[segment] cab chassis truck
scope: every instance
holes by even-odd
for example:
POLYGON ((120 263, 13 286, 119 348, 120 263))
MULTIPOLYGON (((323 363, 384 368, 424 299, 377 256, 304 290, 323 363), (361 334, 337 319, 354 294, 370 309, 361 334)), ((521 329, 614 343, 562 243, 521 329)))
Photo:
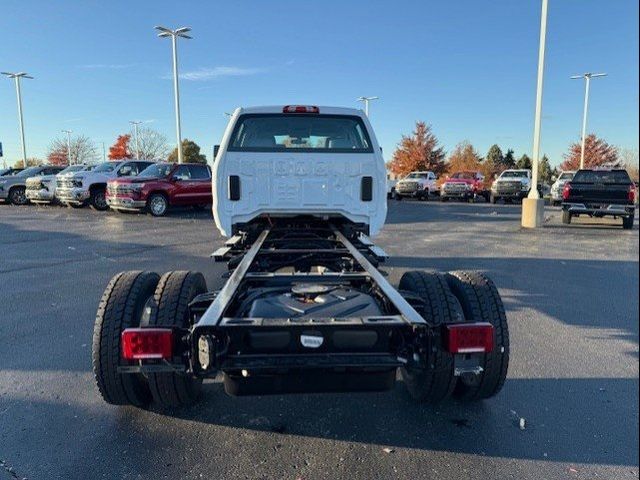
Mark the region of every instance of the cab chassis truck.
MULTIPOLYGON (((387 215, 384 164, 366 116, 358 110, 323 107, 288 106, 237 109, 230 122, 214 166, 214 215, 221 232, 231 234, 223 247, 213 253, 214 260, 228 262, 228 278, 220 290, 209 291, 202 273, 176 270, 160 276, 154 272, 130 271, 118 274, 108 284, 98 307, 93 338, 93 369, 98 389, 105 402, 118 405, 178 407, 195 403, 200 396, 203 380, 222 376, 225 390, 229 395, 257 395, 277 393, 380 391, 394 388, 398 371, 411 396, 420 402, 439 403, 452 395, 469 400, 482 400, 498 393, 505 382, 509 358, 509 335, 504 306, 493 282, 481 272, 463 271, 444 273, 412 271, 404 272, 396 289, 379 268, 388 256, 368 236, 382 224, 371 215, 359 217, 352 212, 320 213, 312 207, 281 210, 274 201, 267 212, 256 210, 251 215, 222 217, 228 206, 238 198, 238 180, 232 180, 235 145, 246 163, 246 153, 265 154, 251 143, 251 128, 269 128, 281 137, 289 124, 309 122, 319 137, 345 136, 329 122, 316 120, 326 111, 329 119, 348 115, 366 133, 353 149, 369 155, 380 168, 356 171, 353 190, 362 202, 378 202, 375 215, 387 215), (255 127, 252 115, 277 119, 255 127), (248 138, 237 140, 239 125, 245 120, 248 138)), ((327 185, 333 185, 329 174, 319 173, 327 185)), ((238 175, 250 191, 251 178, 238 175)), ((307 147, 292 155, 308 155, 307 147)), ((288 135, 301 135, 296 126, 288 135)))

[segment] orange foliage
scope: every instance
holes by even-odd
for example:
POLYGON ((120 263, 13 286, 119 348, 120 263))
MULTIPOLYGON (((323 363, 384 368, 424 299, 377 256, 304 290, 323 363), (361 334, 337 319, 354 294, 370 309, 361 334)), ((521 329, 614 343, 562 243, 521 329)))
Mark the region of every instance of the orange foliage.
POLYGON ((130 152, 129 145, 131 138, 131 136, 127 134, 119 136, 113 146, 110 147, 108 157, 110 160, 114 160, 129 159, 133 157, 132 153, 130 152))
POLYGON ((47 157, 47 163, 51 165, 62 166, 68 164, 68 152, 66 146, 64 148, 60 147, 50 151, 47 157))
MULTIPOLYGON (((584 162, 585 168, 593 167, 611 163, 616 163, 618 160, 618 149, 614 146, 599 138, 593 134, 589 134, 585 140, 585 149, 584 162)), ((561 165, 561 170, 576 170, 580 167, 581 147, 581 142, 577 142, 570 145, 569 152, 564 155, 564 161, 561 165)))
POLYGON ((413 171, 425 171, 429 170, 439 174, 443 172, 445 168, 444 160, 445 154, 436 137, 433 133, 430 126, 423 122, 416 122, 416 127, 411 136, 403 136, 388 166, 392 173, 399 176, 404 176, 413 171))

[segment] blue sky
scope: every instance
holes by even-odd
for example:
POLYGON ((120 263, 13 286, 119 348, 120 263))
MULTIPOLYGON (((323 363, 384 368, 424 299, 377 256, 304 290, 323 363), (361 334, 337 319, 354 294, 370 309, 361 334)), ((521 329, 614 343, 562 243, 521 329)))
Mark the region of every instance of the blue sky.
MULTIPOLYGON (((128 120, 144 120, 174 141, 174 121, 169 40, 156 38, 153 25, 192 26, 194 39, 180 42, 181 98, 183 136, 197 141, 208 155, 223 133, 227 121, 223 113, 241 105, 302 103, 307 104, 356 106, 355 97, 375 94, 382 98, 371 106, 371 119, 388 160, 402 134, 411 131, 416 120, 428 121, 449 153, 460 140, 469 140, 483 155, 492 143, 515 150, 517 156, 531 152, 539 31, 540 0, 374 1, 88 1, 62 1, 2 0, 0 63, 1 71, 27 71, 37 78, 22 82, 28 156, 45 157, 49 142, 67 128, 110 146, 118 135, 129 130, 128 120)), ((543 116, 542 149, 558 164, 569 143, 579 139, 584 88, 582 81, 569 80, 569 76, 587 71, 608 71, 608 78, 593 80, 588 130, 623 148, 638 148, 638 2, 634 0, 550 0, 543 116)), ((8 162, 20 157, 15 91, 9 80, 0 78, 0 137, 8 162)))

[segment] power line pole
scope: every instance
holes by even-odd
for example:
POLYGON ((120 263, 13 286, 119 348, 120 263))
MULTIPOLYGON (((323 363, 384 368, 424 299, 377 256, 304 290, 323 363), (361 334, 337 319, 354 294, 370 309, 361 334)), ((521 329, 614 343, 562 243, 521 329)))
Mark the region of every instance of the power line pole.
POLYGON ((72 165, 71 156, 71 149, 70 134, 73 132, 69 130, 62 130, 62 132, 67 134, 67 147, 68 165, 72 165))
POLYGON ((542 107, 546 35, 548 4, 548 0, 542 0, 542 6, 540 32, 538 66, 537 80, 536 101, 534 123, 533 155, 532 164, 532 176, 530 184, 530 190, 527 198, 523 200, 522 214, 521 223, 523 227, 532 228, 537 228, 543 226, 544 220, 544 200, 540 198, 538 190, 539 150, 540 142, 542 107))
POLYGON ((177 46, 177 38, 179 37, 189 39, 193 38, 185 34, 192 30, 188 27, 182 27, 175 30, 160 26, 154 27, 161 32, 157 37, 171 37, 172 43, 173 65, 174 100, 175 104, 176 130, 177 143, 178 163, 183 163, 182 141, 181 136, 180 113, 179 96, 177 46))
POLYGON ((364 102, 365 108, 365 113, 368 118, 369 115, 369 103, 370 101, 379 99, 379 97, 378 96, 374 96, 366 97, 362 96, 358 98, 355 100, 364 102))
POLYGON ((144 123, 140 121, 130 121, 129 123, 133 125, 134 127, 135 144, 136 152, 136 160, 140 160, 139 148, 138 137, 138 125, 142 123, 144 123))
POLYGON ((9 78, 13 78, 15 81, 17 99, 21 141, 23 164, 24 168, 27 168, 27 160, 25 139, 24 128, 23 113, 22 108, 21 85, 21 78, 33 79, 33 77, 24 72, 13 73, 9 72, 0 72, 2 74, 9 78))
POLYGON ((584 168, 585 141, 586 137, 587 118, 588 112, 588 107, 590 86, 590 82, 591 78, 607 76, 607 73, 585 73, 581 75, 576 75, 569 78, 574 79, 578 79, 585 78, 585 92, 583 112, 583 117, 581 139, 581 146, 580 169, 584 168))

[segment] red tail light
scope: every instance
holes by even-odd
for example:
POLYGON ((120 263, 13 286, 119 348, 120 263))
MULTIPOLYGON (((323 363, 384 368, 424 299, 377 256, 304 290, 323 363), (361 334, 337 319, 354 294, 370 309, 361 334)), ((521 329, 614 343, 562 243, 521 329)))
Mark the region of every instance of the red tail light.
POLYGON ((446 333, 445 337, 447 350, 451 353, 455 354, 474 353, 490 353, 493 349, 494 343, 493 339, 494 327, 489 323, 470 323, 468 324, 454 324, 446 326, 446 333))
POLYGON ((310 106, 292 105, 288 105, 283 108, 283 113, 311 113, 318 114, 320 109, 316 106, 310 106))
POLYGON ((567 182, 564 186, 563 190, 562 195, 563 200, 568 200, 570 195, 571 189, 571 184, 567 182))
POLYGON ((124 330, 121 335, 122 353, 124 359, 129 360, 152 359, 171 359, 173 352, 173 333, 171 329, 151 328, 130 328, 124 330))
POLYGON ((632 203, 635 203, 636 193, 637 192, 635 184, 631 184, 629 187, 628 196, 628 201, 632 203))

